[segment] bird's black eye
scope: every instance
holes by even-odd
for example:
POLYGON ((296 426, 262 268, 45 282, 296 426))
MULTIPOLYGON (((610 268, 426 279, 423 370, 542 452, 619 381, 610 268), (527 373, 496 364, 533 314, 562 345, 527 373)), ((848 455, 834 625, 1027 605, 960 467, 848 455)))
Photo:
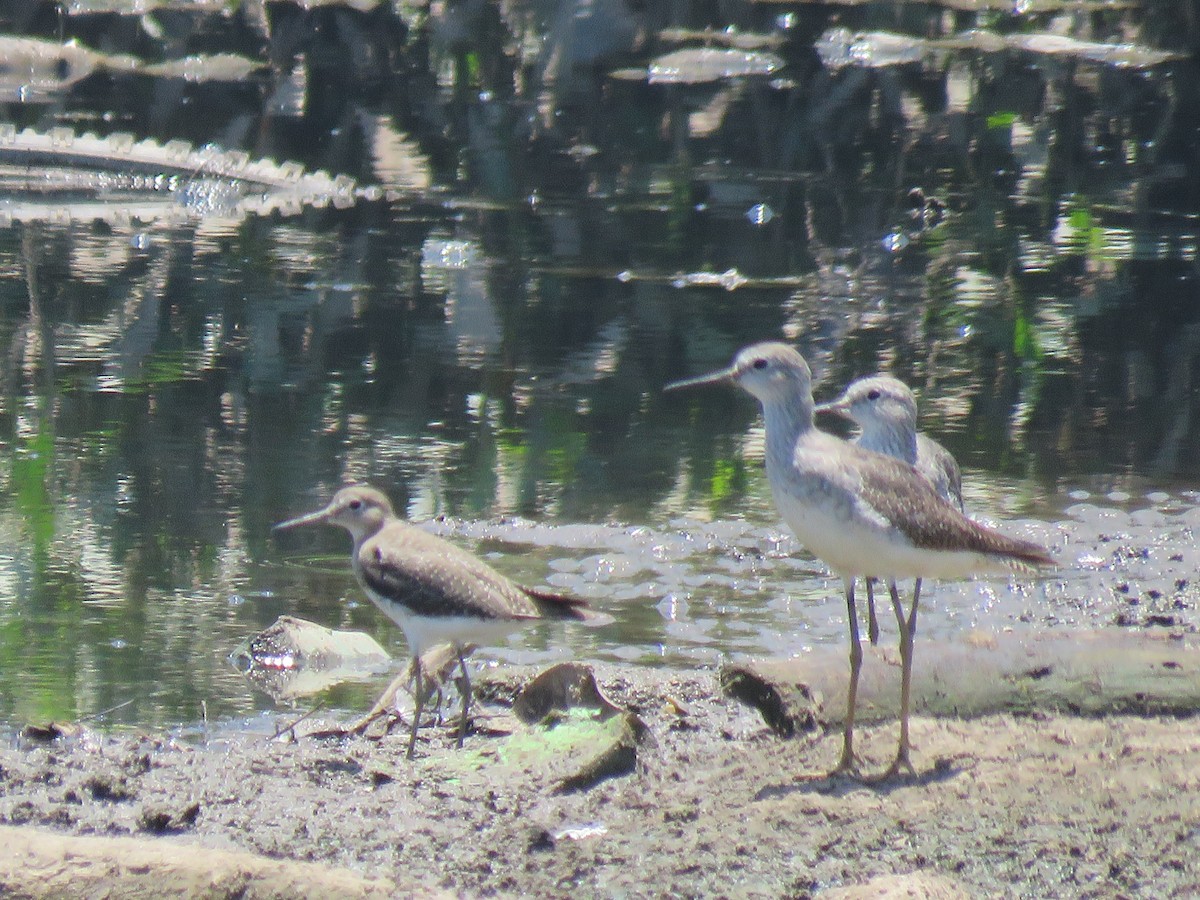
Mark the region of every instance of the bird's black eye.
POLYGON ((768 367, 768 361, 764 358, 759 358, 754 361, 752 365, 754 369, 762 370, 768 367))
POLYGON ((356 510, 360 509, 362 505, 362 501, 358 499, 355 499, 350 501, 348 505, 351 510, 356 510))
POLYGON ((869 391, 867 396, 869 400, 873 401, 879 399, 881 395, 879 389, 874 389, 869 391))

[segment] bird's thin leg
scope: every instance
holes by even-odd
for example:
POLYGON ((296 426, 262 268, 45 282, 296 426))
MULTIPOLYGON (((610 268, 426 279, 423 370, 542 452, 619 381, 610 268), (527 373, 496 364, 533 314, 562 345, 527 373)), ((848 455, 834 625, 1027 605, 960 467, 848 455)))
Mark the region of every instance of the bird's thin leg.
POLYGON ((915 581, 913 601, 908 618, 908 627, 910 639, 915 639, 916 632, 917 613, 922 581, 919 577, 915 581))
POLYGON ((462 648, 457 648, 457 654, 463 677, 462 692, 462 708, 457 743, 458 749, 463 746, 468 723, 468 717, 471 694, 471 684, 462 648))
POLYGON ((422 675, 422 668, 420 664, 419 655, 414 655, 415 667, 414 710, 406 756, 409 760, 413 758, 420 718, 425 700, 425 694, 422 675))
POLYGON ((913 641, 910 626, 915 615, 915 601, 912 616, 906 618, 895 580, 889 582, 889 590, 900 633, 899 649, 902 669, 900 705, 900 733, 896 757, 886 771, 880 776, 880 780, 891 778, 903 770, 911 774, 915 772, 910 759, 909 720, 911 677, 913 650, 913 641))
POLYGON ((859 677, 862 660, 862 652, 855 601, 853 578, 844 578, 845 586, 850 644, 849 659, 850 671, 842 753, 838 763, 832 774, 857 771, 857 760, 853 751, 853 734, 859 677))
POLYGON ((876 612, 873 585, 874 579, 869 576, 865 578, 868 606, 868 636, 870 644, 875 645, 878 643, 879 635, 879 627, 876 612))
POLYGON ((439 727, 444 723, 443 712, 443 708, 445 701, 442 685, 440 683, 436 690, 431 692, 431 696, 435 697, 434 705, 435 711, 435 725, 439 727))

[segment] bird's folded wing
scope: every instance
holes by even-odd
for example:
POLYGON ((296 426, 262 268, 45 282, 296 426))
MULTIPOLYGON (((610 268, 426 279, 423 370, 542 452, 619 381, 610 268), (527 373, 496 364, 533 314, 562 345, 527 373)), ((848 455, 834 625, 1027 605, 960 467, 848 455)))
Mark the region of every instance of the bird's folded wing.
POLYGON ((1021 565, 1042 566, 1056 563, 1044 548, 1032 542, 1009 537, 969 519, 939 495, 933 486, 908 465, 889 459, 889 463, 862 467, 860 500, 883 516, 914 546, 922 549, 972 552, 1001 559, 1021 565))
POLYGON ((536 618, 537 612, 530 601, 520 596, 507 579, 469 554, 449 552, 457 549, 448 544, 443 547, 393 546, 367 541, 359 552, 360 569, 365 583, 375 594, 394 599, 418 615, 455 616, 486 618, 536 618))

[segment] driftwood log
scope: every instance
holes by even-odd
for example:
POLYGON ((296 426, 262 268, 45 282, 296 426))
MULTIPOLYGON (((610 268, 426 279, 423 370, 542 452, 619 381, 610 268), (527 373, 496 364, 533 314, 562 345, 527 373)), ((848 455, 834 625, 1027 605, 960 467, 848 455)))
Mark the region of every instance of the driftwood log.
MULTIPOLYGON (((1191 635, 1108 630, 1091 632, 987 635, 972 631, 956 641, 931 646, 918 638, 912 685, 913 714, 932 716, 975 717, 993 713, 1033 714, 1046 711, 1091 716, 1118 714, 1186 716, 1200 712, 1200 643, 1191 635)), ((840 723, 844 715, 848 670, 845 648, 830 646, 790 659, 736 662, 721 668, 721 687, 729 695, 758 709, 771 729, 786 737, 840 723)), ((888 720, 898 715, 900 666, 896 648, 866 646, 859 689, 858 719, 864 722, 888 720)))

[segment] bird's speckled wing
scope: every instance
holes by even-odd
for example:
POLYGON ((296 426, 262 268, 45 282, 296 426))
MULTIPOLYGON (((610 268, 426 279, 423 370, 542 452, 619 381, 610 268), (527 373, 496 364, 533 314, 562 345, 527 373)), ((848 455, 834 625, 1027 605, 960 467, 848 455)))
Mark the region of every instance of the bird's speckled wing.
POLYGON ((537 607, 519 586, 477 558, 442 539, 400 521, 393 521, 360 547, 357 560, 359 572, 366 586, 378 595, 394 599, 417 615, 498 619, 532 619, 540 617, 537 607))
POLYGON ((860 472, 862 501, 890 521, 915 547, 932 550, 968 551, 1001 558, 1018 564, 1035 566, 1053 565, 1054 561, 1042 547, 1032 542, 1012 538, 983 526, 968 518, 940 496, 932 485, 912 467, 897 461, 889 461, 888 465, 865 466, 860 472))
POLYGON ((933 485, 910 464, 860 448, 825 433, 813 432, 797 443, 793 459, 794 465, 786 474, 791 494, 830 510, 837 518, 882 532, 891 532, 920 549, 971 552, 997 557, 1021 565, 1051 565, 1055 562, 1038 544, 1011 538, 973 522, 938 495, 933 485))

